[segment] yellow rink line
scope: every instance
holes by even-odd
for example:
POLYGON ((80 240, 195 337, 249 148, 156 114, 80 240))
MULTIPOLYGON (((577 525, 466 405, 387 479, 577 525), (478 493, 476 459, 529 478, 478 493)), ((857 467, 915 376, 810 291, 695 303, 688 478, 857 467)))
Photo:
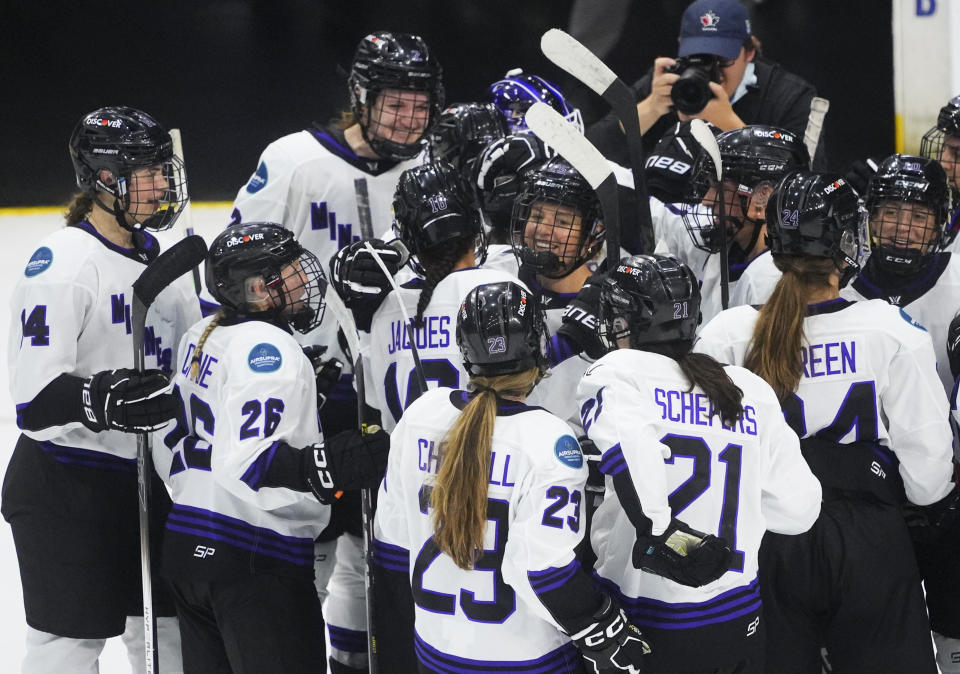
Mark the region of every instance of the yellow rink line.
MULTIPOLYGON (((66 210, 66 205, 59 205, 57 206, 38 206, 16 207, 0 207, 0 217, 9 216, 42 215, 45 214, 59 214, 66 210)), ((233 202, 221 201, 202 201, 200 202, 191 202, 191 208, 196 209, 219 209, 230 208, 233 202)))

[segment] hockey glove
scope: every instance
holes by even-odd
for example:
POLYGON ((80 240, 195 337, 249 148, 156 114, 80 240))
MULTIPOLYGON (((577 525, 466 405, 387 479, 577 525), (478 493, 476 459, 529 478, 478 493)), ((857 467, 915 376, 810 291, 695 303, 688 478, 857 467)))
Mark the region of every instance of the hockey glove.
POLYGON ((376 251, 392 276, 406 263, 408 256, 403 253, 401 246, 396 243, 389 245, 378 239, 372 239, 365 241, 359 241, 340 249, 330 260, 331 282, 347 308, 353 313, 356 326, 359 330, 369 331, 373 315, 392 288, 390 281, 364 244, 369 242, 376 251))
POLYGON ((633 548, 633 563, 635 567, 664 577, 689 587, 700 587, 716 580, 729 570, 731 551, 724 539, 696 531, 677 519, 672 519, 666 530, 660 536, 639 536, 633 548))
POLYGON ((868 158, 865 160, 855 160, 846 171, 844 175, 845 179, 855 190, 860 197, 866 197, 866 193, 870 180, 876 172, 878 167, 877 162, 872 159, 868 158))
POLYGON ((175 417, 177 406, 168 377, 159 370, 148 370, 142 373, 132 369, 117 369, 96 373, 83 382, 82 391, 83 424, 94 432, 110 429, 133 433, 158 430, 175 417))
POLYGON ((943 498, 935 503, 924 506, 918 506, 908 502, 902 508, 905 520, 912 540, 919 544, 932 544, 937 542, 945 536, 953 536, 958 535, 958 524, 960 524, 960 489, 955 483, 950 492, 943 498))
POLYGON ((317 409, 320 410, 324 405, 330 392, 336 387, 342 373, 343 363, 335 358, 323 360, 322 356, 327 351, 327 346, 313 345, 301 347, 304 353, 310 361, 315 373, 316 381, 317 409))
POLYGON ((960 312, 952 320, 949 325, 947 337, 947 349, 950 368, 954 379, 960 376, 960 312))
POLYGON ((492 142, 483 151, 476 162, 476 185, 481 194, 484 210, 493 213, 508 213, 512 210, 520 185, 520 173, 537 167, 550 156, 542 141, 530 131, 524 131, 492 142))
POLYGON ((357 489, 377 487, 384 475, 390 443, 390 435, 378 427, 374 427, 364 436, 357 430, 348 430, 338 434, 325 443, 320 443, 304 448, 302 455, 302 469, 307 484, 320 503, 329 504, 335 500, 338 492, 357 489))
POLYGON ((651 652, 651 648, 637 627, 631 624, 623 610, 618 607, 608 595, 594 617, 591 625, 570 636, 580 650, 587 672, 594 674, 621 672, 636 674, 643 672, 643 657, 651 652))
POLYGON ((562 323, 557 332, 558 337, 562 337, 572 344, 578 352, 582 352, 594 360, 603 356, 608 351, 600 339, 597 329, 597 317, 602 281, 605 273, 596 272, 586 280, 574 299, 569 302, 563 312, 562 323))

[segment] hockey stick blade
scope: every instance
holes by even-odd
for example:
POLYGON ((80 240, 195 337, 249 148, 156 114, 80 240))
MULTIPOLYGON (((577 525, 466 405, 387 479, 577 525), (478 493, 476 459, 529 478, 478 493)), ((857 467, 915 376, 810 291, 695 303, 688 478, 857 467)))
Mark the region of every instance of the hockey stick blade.
POLYGON ((651 253, 655 244, 649 206, 649 195, 646 185, 642 139, 634 92, 599 58, 573 37, 559 29, 549 29, 541 38, 541 50, 547 58, 601 96, 610 105, 623 127, 626 139, 637 200, 637 212, 643 249, 651 253))
POLYGON ((704 121, 698 119, 692 119, 690 126, 691 134, 712 160, 714 167, 714 172, 717 182, 719 214, 718 215, 721 244, 719 253, 720 257, 721 306, 724 311, 728 308, 729 300, 729 265, 726 234, 725 211, 725 200, 722 176, 722 163, 718 142, 704 121))
POLYGON ((607 249, 608 268, 612 268, 620 259, 620 244, 619 237, 620 227, 617 182, 610 164, 585 136, 579 133, 577 129, 552 108, 546 104, 537 102, 527 110, 524 118, 527 125, 543 142, 554 149, 582 175, 596 192, 602 208, 607 249))
POLYGON ((691 134, 709 156, 713 162, 716 177, 719 182, 722 178, 722 165, 718 143, 714 135, 707 126, 705 122, 696 118, 690 122, 690 130, 691 134))
POLYGON ((133 285, 134 296, 146 307, 150 306, 162 290, 178 278, 203 262, 207 254, 207 246, 203 238, 198 235, 192 235, 181 240, 165 251, 150 263, 133 285))

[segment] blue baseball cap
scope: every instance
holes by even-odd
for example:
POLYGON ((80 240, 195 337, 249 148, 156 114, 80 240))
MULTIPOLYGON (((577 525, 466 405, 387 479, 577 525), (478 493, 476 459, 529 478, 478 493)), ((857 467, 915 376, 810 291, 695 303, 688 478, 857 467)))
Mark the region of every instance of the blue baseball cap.
POLYGON ((751 33, 749 15, 746 8, 736 0, 695 0, 684 12, 681 23, 678 53, 680 57, 696 54, 712 54, 728 60, 737 58, 745 40, 751 33))

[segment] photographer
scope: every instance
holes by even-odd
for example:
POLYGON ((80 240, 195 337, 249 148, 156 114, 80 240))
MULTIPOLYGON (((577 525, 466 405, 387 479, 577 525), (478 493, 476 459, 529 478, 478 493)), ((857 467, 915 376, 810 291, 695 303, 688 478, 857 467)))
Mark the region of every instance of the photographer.
MULTIPOLYGON (((679 121, 697 117, 710 122, 725 131, 751 124, 762 124, 785 128, 803 137, 807 125, 811 100, 817 95, 814 86, 760 55, 760 42, 752 35, 748 11, 736 0, 696 0, 684 11, 680 28, 678 58, 657 57, 650 71, 634 84, 641 131, 644 135, 644 149, 649 152, 664 133, 679 121)), ((586 135, 609 160, 626 165, 629 161, 621 127, 612 112, 588 128, 586 135)), ((814 171, 826 168, 825 147, 821 136, 813 162, 814 171)))

